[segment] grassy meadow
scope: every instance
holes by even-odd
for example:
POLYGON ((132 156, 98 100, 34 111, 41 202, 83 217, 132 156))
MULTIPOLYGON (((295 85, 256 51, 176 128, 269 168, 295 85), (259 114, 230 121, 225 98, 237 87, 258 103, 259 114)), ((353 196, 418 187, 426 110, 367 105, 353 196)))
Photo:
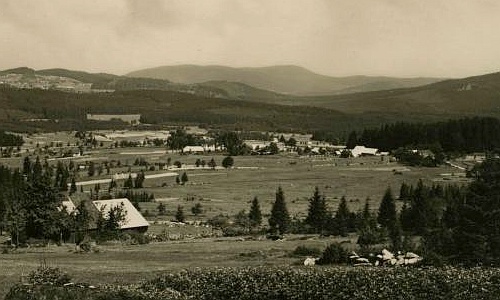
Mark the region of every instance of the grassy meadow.
MULTIPOLYGON (((375 212, 387 187, 391 187, 394 195, 398 196, 400 183, 416 184, 420 178, 426 183, 437 182, 465 182, 462 171, 449 166, 434 168, 416 168, 403 166, 384 157, 370 157, 345 159, 321 156, 298 156, 294 154, 282 154, 271 156, 234 156, 234 168, 226 169, 220 167, 224 156, 219 154, 207 154, 203 155, 171 153, 162 148, 97 148, 86 152, 84 156, 73 159, 76 164, 84 164, 90 161, 100 163, 104 161, 115 162, 108 175, 105 170, 101 175, 89 177, 86 169, 79 170, 76 177, 77 182, 112 178, 114 174, 145 171, 146 178, 143 189, 133 191, 154 193, 156 201, 141 203, 141 212, 148 211, 148 218, 151 224, 149 232, 155 234, 166 230, 172 233, 189 235, 192 231, 209 230, 189 227, 172 228, 161 221, 173 220, 178 205, 183 206, 187 221, 199 220, 204 221, 219 214, 233 216, 243 209, 248 212, 252 198, 258 197, 264 217, 263 223, 267 225, 267 219, 279 185, 283 188, 288 208, 292 216, 303 218, 307 215, 308 200, 317 185, 326 198, 329 207, 334 213, 341 198, 346 196, 350 211, 361 211, 367 196, 371 199, 371 207, 375 212), (209 161, 213 158, 219 168, 213 169, 194 166, 197 159, 209 161), (183 185, 176 184, 175 177, 185 172, 189 180, 183 185), (156 216, 159 201, 165 204, 167 211, 166 216, 156 216), (204 211, 198 216, 193 215, 190 208, 200 202, 204 211), (158 165, 167 162, 169 157, 172 164, 167 170, 159 170, 158 165), (149 167, 134 165, 135 160, 142 159, 149 163, 149 167), (183 163, 181 169, 172 165, 176 161, 183 163), (164 173, 176 173, 160 177, 164 173)), ((99 253, 75 253, 75 245, 69 244, 39 248, 24 248, 12 252, 0 254, 0 298, 4 297, 9 288, 43 263, 60 268, 70 274, 76 282, 85 282, 96 285, 105 284, 127 284, 155 278, 160 274, 201 267, 280 266, 299 264, 304 258, 291 257, 290 254, 298 245, 316 247, 322 250, 333 241, 339 241, 351 249, 356 248, 356 237, 340 238, 323 238, 305 235, 289 235, 282 241, 271 241, 262 236, 242 238, 216 238, 188 239, 139 245, 128 245, 121 243, 110 243, 98 246, 99 253)), ((22 157, 7 159, 2 159, 1 163, 15 167, 22 166, 22 157)), ((95 184, 83 185, 83 192, 88 194, 95 184)), ((123 186, 124 178, 117 181, 119 187, 123 186)), ((74 143, 58 136, 57 140, 74 143)), ((107 189, 107 184, 101 184, 101 190, 107 189)), ((58 160, 47 160, 52 165, 58 160)))

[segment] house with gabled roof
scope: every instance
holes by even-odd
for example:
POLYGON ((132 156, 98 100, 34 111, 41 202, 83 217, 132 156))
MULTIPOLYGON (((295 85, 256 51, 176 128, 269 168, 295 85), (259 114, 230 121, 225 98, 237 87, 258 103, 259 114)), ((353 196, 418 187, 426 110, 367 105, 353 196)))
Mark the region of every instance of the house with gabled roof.
POLYGON ((125 216, 125 220, 120 225, 120 229, 124 231, 131 231, 146 232, 149 226, 149 223, 127 198, 120 198, 105 200, 94 200, 94 201, 82 199, 73 199, 68 196, 68 199, 62 202, 62 205, 66 210, 69 213, 73 212, 81 201, 85 201, 85 206, 92 216, 94 216, 89 229, 94 231, 97 227, 97 221, 99 214, 105 215, 113 208, 123 205, 125 216))

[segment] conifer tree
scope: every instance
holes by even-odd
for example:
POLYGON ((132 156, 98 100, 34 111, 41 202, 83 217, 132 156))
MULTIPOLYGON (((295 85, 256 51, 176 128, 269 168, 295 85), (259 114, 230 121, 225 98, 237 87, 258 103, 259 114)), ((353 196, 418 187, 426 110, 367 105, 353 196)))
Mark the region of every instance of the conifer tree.
POLYGON ((271 215, 268 221, 270 226, 271 233, 276 234, 283 234, 288 232, 290 221, 290 217, 286 205, 284 194, 280 185, 276 193, 276 198, 271 210, 271 215))
POLYGON ((129 174, 129 177, 125 180, 124 184, 124 188, 129 189, 133 188, 133 182, 131 174, 129 174))
POLYGON ((397 217, 395 202, 390 188, 389 186, 386 190, 380 205, 377 220, 380 225, 385 228, 390 229, 394 227, 396 223, 397 217))
POLYGON ((262 214, 260 208, 259 202, 257 197, 254 197, 253 201, 252 202, 249 214, 250 225, 253 227, 257 227, 261 225, 262 221, 262 214))
POLYGON ((500 159, 496 158, 489 158, 480 165, 475 167, 472 173, 474 176, 474 180, 469 186, 466 196, 465 202, 460 205, 458 211, 459 216, 458 225, 454 230, 454 243, 459 258, 469 263, 486 262, 496 264, 500 264, 500 231, 498 225, 500 222, 500 159))
POLYGON ((328 210, 324 196, 320 194, 318 187, 315 187, 314 195, 309 199, 309 203, 308 214, 304 222, 309 225, 313 229, 315 233, 324 233, 324 231, 330 216, 329 215, 328 210))
POLYGON ((164 204, 162 203, 164 202, 160 202, 158 206, 157 205, 158 214, 160 215, 164 215, 166 211, 166 208, 164 204))
POLYGON ((335 223, 338 234, 342 236, 346 236, 349 230, 349 226, 350 214, 347 204, 347 201, 345 196, 343 196, 340 202, 335 215, 335 223))
POLYGON ((177 222, 183 222, 185 221, 185 217, 183 209, 183 207, 179 205, 177 208, 177 210, 175 216, 177 222))
POLYGON ((188 176, 186 172, 184 172, 181 177, 181 183, 184 185, 187 181, 188 183, 188 176))
POLYGON ((75 179, 76 178, 72 177, 71 182, 69 194, 71 195, 75 193, 77 190, 76 181, 75 183, 75 179))

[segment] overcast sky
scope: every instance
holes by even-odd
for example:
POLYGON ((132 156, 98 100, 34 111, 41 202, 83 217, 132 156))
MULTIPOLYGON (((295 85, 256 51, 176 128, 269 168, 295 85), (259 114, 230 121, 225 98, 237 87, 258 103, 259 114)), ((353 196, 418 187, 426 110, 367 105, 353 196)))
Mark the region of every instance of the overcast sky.
POLYGON ((289 0, 178 0, 0 0, 0 69, 27 66, 37 69, 60 67, 70 69, 121 74, 147 67, 182 64, 221 65, 244 67, 290 64, 302 66, 318 73, 336 76, 363 75, 462 77, 500 71, 500 1, 496 0, 289 0))

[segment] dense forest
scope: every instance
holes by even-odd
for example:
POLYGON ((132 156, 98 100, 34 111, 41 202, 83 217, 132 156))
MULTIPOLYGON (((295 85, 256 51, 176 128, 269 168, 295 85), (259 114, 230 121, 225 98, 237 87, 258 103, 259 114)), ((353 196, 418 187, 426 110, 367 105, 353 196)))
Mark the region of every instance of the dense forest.
POLYGON ((438 146, 445 152, 468 153, 490 151, 500 148, 500 120, 495 118, 487 117, 475 117, 473 118, 465 118, 432 123, 418 123, 400 122, 383 125, 379 128, 363 130, 359 135, 355 132, 351 132, 348 139, 347 145, 349 149, 357 144, 377 148, 383 151, 389 151, 404 147, 422 148, 423 147, 429 148, 430 145, 438 146))
POLYGON ((21 136, 5 132, 6 131, 0 131, 0 147, 10 147, 21 146, 23 143, 23 139, 21 136))

